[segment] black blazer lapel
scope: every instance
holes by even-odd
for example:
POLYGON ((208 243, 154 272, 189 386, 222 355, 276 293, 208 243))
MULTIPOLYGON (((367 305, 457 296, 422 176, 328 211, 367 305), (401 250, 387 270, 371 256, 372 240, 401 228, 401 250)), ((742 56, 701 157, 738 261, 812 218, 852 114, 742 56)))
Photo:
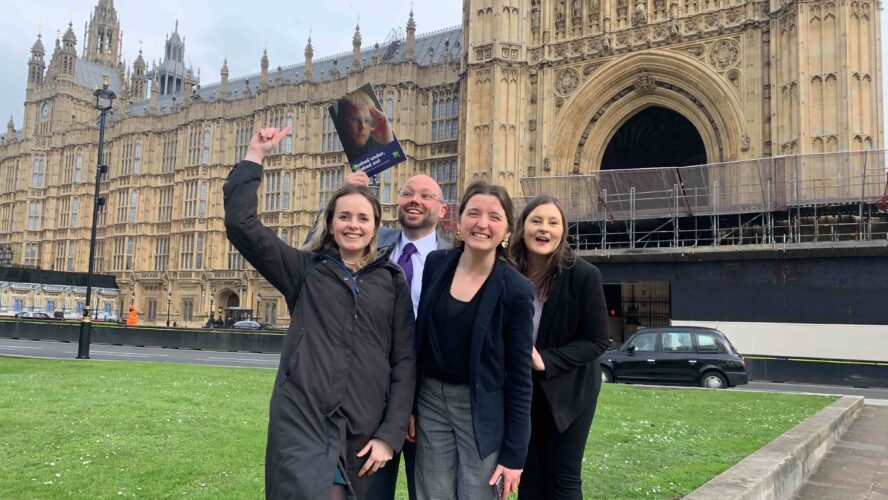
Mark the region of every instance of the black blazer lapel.
POLYGON ((475 379, 475 370, 479 361, 484 340, 490 329, 494 311, 504 288, 505 272, 505 266, 510 265, 497 259, 485 286, 478 308, 472 333, 471 355, 469 369, 470 382, 475 379))

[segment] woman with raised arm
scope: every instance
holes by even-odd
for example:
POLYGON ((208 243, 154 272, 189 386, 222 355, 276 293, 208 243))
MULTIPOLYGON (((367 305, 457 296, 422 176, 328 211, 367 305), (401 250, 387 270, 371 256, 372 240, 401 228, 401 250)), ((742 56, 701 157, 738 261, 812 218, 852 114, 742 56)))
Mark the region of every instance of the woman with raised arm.
POLYGON ((582 500, 581 465, 586 442, 594 414, 601 381, 601 370, 597 360, 608 346, 608 322, 600 272, 594 265, 577 258, 567 242, 566 219, 559 201, 550 195, 534 197, 523 209, 508 250, 518 269, 534 283, 534 346, 532 350, 533 375, 533 393, 531 438, 520 486, 519 499, 582 500))
POLYGON ((294 249, 279 239, 274 231, 263 226, 257 215, 257 192, 262 174, 262 160, 289 132, 289 127, 281 131, 266 127, 252 138, 245 158, 234 167, 224 186, 225 224, 229 240, 241 253, 285 298, 292 320, 285 339, 270 404, 265 471, 266 498, 327 499, 363 498, 373 475, 401 447, 406 434, 415 388, 414 320, 410 293, 402 273, 384 254, 377 251, 376 237, 380 222, 380 204, 365 186, 347 185, 332 195, 324 212, 323 223, 305 250, 294 249))
POLYGON ((507 191, 502 187, 479 181, 468 186, 459 207, 458 236, 462 241, 454 249, 431 252, 427 257, 417 321, 418 391, 416 405, 416 452, 415 481, 418 499, 503 500, 517 488, 525 458, 530 431, 532 322, 532 284, 505 260, 505 251, 513 225, 513 206, 507 191))

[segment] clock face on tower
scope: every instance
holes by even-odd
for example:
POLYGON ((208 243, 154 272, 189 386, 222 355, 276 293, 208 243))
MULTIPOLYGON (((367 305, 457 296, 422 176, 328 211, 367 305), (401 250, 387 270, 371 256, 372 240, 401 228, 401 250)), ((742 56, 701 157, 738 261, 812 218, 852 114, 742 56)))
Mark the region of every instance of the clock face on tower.
POLYGON ((44 102, 41 108, 41 112, 40 112, 42 117, 45 118, 48 116, 49 112, 49 104, 44 102))

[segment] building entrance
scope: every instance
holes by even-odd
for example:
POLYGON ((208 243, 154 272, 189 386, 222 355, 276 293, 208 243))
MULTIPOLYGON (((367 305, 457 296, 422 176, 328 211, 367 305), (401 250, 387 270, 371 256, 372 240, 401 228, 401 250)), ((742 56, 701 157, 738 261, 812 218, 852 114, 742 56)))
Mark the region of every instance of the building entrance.
POLYGON ((707 160, 704 144, 699 132, 689 120, 677 112, 658 106, 653 106, 644 109, 633 116, 619 128, 606 147, 601 164, 601 170, 684 166, 705 164, 707 160))

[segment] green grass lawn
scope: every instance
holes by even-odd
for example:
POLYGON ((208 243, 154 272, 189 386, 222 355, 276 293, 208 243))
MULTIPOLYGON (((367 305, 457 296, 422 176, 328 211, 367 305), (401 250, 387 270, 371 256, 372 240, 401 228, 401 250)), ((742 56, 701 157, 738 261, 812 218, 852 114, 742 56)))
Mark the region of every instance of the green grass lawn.
MULTIPOLYGON (((262 498, 263 468, 268 403, 274 371, 269 370, 129 362, 32 360, 0 357, 0 499, 141 497, 146 498, 262 498)), ((814 396, 673 389, 650 389, 619 385, 604 386, 584 459, 584 498, 670 498, 686 494, 836 399, 814 396)), ((399 498, 406 499, 402 480, 399 498)))

